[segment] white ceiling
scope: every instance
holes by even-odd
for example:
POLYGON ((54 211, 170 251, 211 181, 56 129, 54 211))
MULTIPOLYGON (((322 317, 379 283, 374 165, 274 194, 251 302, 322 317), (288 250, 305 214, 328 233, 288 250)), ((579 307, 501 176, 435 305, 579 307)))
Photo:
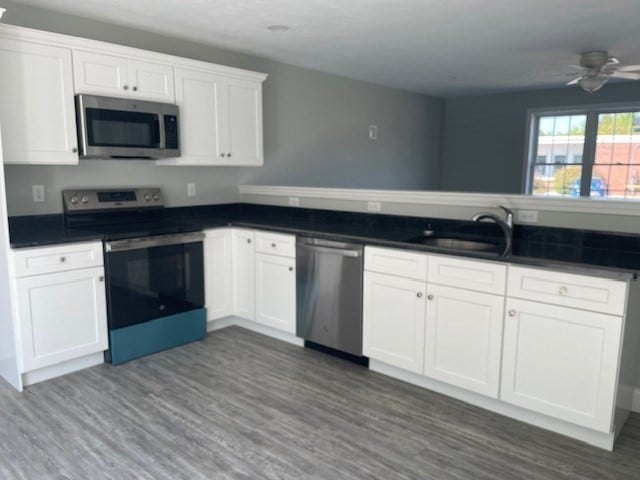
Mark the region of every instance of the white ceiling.
POLYGON ((581 51, 603 49, 620 58, 624 64, 640 64, 640 0, 187 0, 22 0, 22 3, 193 40, 203 43, 246 52, 291 64, 398 88, 441 96, 563 86, 571 71, 566 65, 577 62, 581 51), (266 27, 273 24, 286 24, 291 29, 284 33, 270 32, 266 27))

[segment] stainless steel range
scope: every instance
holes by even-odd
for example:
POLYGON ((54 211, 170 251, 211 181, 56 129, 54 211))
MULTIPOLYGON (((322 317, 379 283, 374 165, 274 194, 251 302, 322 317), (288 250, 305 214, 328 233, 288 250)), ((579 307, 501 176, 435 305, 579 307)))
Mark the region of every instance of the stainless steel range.
POLYGON ((188 231, 189 227, 164 219, 162 194, 159 188, 132 188, 125 189, 64 190, 63 198, 67 228, 83 229, 101 233, 104 239, 104 248, 109 338, 109 349, 106 354, 106 361, 117 364, 179 345, 204 338, 206 334, 206 312, 204 306, 203 233, 198 231, 188 231))

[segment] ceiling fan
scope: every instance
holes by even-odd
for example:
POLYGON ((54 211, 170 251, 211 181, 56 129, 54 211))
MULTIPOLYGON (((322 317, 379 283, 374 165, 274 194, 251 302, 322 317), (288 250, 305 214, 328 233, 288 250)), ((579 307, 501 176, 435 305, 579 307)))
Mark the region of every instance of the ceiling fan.
POLYGON ((569 74, 574 77, 566 85, 578 85, 586 91, 592 93, 598 90, 607 82, 609 78, 620 78, 632 80, 640 80, 640 65, 631 65, 623 66, 618 58, 609 55, 607 51, 591 51, 580 54, 580 65, 569 65, 569 67, 580 70, 578 73, 569 74))

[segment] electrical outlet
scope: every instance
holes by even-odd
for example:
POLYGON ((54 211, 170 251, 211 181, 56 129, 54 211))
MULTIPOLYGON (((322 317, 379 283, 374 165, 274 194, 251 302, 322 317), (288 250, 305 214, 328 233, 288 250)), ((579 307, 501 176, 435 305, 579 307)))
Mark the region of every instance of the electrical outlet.
POLYGON ((380 212, 381 210, 381 203, 379 202, 374 201, 371 201, 367 202, 367 210, 369 211, 376 212, 380 212))
POLYGON ((516 216, 518 221, 524 223, 538 223, 538 211, 534 210, 518 210, 516 216))
POLYGON ((188 183, 187 186, 188 187, 187 189, 188 197, 195 197, 196 195, 196 184, 194 183, 188 183))
POLYGON ((288 205, 293 207, 297 207, 300 205, 300 201, 298 197, 289 197, 288 200, 288 205))
POLYGON ((42 185, 33 185, 32 188, 33 202, 35 203, 39 203, 44 202, 44 186, 42 185))

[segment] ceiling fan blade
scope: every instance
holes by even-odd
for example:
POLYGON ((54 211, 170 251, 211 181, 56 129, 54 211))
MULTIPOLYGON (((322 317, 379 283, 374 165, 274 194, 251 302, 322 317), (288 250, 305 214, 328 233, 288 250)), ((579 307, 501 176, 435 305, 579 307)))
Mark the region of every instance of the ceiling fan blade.
POLYGON ((640 71, 639 73, 627 72, 623 72, 618 70, 610 74, 611 77, 628 79, 633 80, 640 80, 640 71))
POLYGON ((626 66, 620 66, 614 68, 616 69, 614 70, 623 72, 634 71, 640 71, 640 65, 624 65, 626 66))
POLYGON ((579 76, 575 78, 566 83, 566 85, 574 85, 578 83, 583 77, 581 76, 579 76))

